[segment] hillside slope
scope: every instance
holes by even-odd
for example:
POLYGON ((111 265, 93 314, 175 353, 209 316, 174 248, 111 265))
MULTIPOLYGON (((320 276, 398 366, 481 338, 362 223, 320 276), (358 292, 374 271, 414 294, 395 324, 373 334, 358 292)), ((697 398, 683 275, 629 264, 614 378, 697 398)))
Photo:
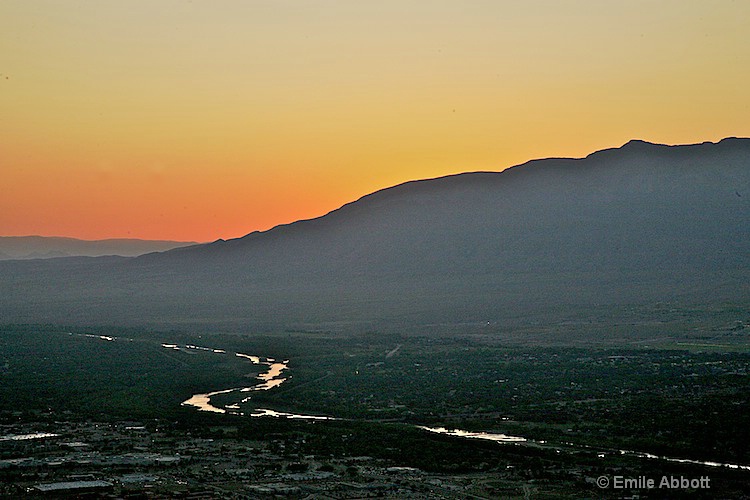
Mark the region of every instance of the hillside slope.
POLYGON ((662 302, 747 302, 750 294, 750 139, 726 139, 718 143, 668 147, 634 140, 622 147, 596 152, 583 159, 541 159, 497 173, 481 172, 407 183, 368 195, 321 218, 302 221, 236 239, 132 258, 58 259, 50 261, 0 262, 0 316, 7 321, 176 325, 228 325, 257 328, 285 328, 303 325, 372 326, 475 322, 538 314, 560 314, 572 308, 662 302))

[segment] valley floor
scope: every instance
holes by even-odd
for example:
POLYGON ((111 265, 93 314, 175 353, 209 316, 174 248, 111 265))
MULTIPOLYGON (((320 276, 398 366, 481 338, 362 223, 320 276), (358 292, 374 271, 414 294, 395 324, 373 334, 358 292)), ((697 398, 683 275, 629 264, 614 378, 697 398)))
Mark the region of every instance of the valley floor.
POLYGON ((622 335, 619 340, 555 345, 547 339, 571 330, 594 339, 598 325, 574 323, 529 328, 526 342, 511 342, 512 332, 472 332, 466 335, 390 335, 373 333, 344 336, 328 332, 288 332, 259 335, 158 332, 116 328, 65 329, 51 326, 9 325, 0 328, 4 348, 0 358, 0 497, 59 495, 113 498, 364 498, 368 497, 413 498, 663 498, 667 496, 702 498, 750 498, 750 327, 732 311, 679 325, 679 320, 609 327, 622 335), (195 394, 256 385, 265 367, 250 361, 256 356, 285 361, 284 381, 267 391, 222 393, 210 399, 224 414, 204 412, 180 404, 195 394), (433 433, 420 426, 524 437, 503 442, 433 433), (247 416, 257 408, 336 418, 315 420, 247 416))

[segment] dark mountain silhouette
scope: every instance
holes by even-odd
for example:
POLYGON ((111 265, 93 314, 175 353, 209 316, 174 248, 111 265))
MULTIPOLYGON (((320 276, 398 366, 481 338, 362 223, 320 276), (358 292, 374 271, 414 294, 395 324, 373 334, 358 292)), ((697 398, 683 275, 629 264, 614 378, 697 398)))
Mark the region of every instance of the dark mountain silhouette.
POLYGON ((112 255, 125 256, 137 256, 153 252, 159 252, 195 244, 197 242, 187 242, 156 240, 126 239, 85 240, 62 237, 23 236, 0 236, 0 259, 26 259, 49 258, 77 256, 87 256, 91 257, 112 255))
POLYGON ((481 322, 549 315, 562 317, 579 307, 607 308, 659 302, 704 303, 748 303, 750 289, 750 139, 729 138, 718 142, 673 147, 633 140, 620 148, 599 151, 581 159, 539 159, 498 173, 480 172, 411 182, 373 193, 322 217, 286 225, 240 238, 132 258, 62 259, 0 263, 0 315, 5 321, 28 322, 233 326, 248 328, 294 328, 304 326, 379 328, 385 325, 429 325, 481 322))

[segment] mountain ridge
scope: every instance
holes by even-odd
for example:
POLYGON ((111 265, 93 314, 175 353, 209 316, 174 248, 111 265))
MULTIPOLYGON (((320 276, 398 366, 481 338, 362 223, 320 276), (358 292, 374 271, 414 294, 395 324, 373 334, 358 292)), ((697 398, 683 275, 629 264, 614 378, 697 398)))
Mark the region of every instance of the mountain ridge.
MULTIPOLYGON (((322 223, 326 218, 334 217, 341 213, 351 209, 358 208, 364 203, 397 194, 406 189, 417 188, 430 184, 469 178, 484 177, 498 179, 503 175, 524 175, 526 169, 555 162, 563 163, 567 166, 574 166, 580 162, 622 152, 632 153, 636 151, 662 152, 691 149, 722 145, 729 146, 745 145, 750 146, 750 138, 727 137, 716 142, 706 141, 699 143, 680 145, 671 145, 655 143, 637 139, 630 140, 622 146, 600 150, 581 158, 563 157, 553 157, 538 159, 533 159, 500 171, 472 171, 431 178, 408 181, 372 192, 320 216, 278 225, 264 231, 254 231, 243 236, 225 240, 221 239, 205 244, 211 246, 226 246, 239 243, 245 243, 261 238, 297 228, 301 225, 322 223)), ((193 246, 174 250, 178 252, 197 250, 193 246)), ((554 168, 559 171, 559 164, 554 168)))
POLYGON ((152 252, 169 250, 178 247, 196 244, 198 242, 190 242, 163 240, 150 240, 131 238, 113 238, 94 240, 87 240, 68 237, 29 235, 27 236, 0 236, 0 259, 17 259, 60 258, 82 256, 90 257, 111 255, 128 256, 136 256, 152 252))
POLYGON ((384 193, 389 192, 418 184, 484 174, 494 175, 501 174, 530 166, 539 162, 558 161, 580 161, 611 152, 630 150, 636 148, 651 148, 655 151, 661 148, 691 148, 712 145, 745 143, 750 145, 750 138, 734 137, 727 137, 715 142, 709 141, 680 145, 671 145, 647 141, 639 139, 632 139, 619 147, 607 148, 593 152, 583 157, 549 157, 534 159, 515 165, 511 166, 499 171, 481 170, 464 172, 429 178, 406 181, 398 184, 377 190, 362 196, 322 215, 306 219, 302 219, 278 225, 263 231, 255 231, 236 238, 220 239, 208 243, 226 242, 242 240, 254 235, 267 234, 279 229, 296 225, 302 223, 318 220, 340 211, 348 207, 384 193))
POLYGON ((231 325, 243 328, 284 328, 300 324, 362 325, 456 323, 538 315, 544 310, 556 315, 579 307, 622 307, 627 304, 678 301, 695 303, 748 300, 750 289, 750 139, 726 139, 717 143, 665 147, 639 141, 579 158, 533 160, 499 172, 474 172, 404 183, 366 195, 324 215, 236 238, 130 258, 88 261, 61 259, 46 263, 0 265, 0 316, 19 321, 39 320, 55 322, 63 318, 80 323, 231 325))

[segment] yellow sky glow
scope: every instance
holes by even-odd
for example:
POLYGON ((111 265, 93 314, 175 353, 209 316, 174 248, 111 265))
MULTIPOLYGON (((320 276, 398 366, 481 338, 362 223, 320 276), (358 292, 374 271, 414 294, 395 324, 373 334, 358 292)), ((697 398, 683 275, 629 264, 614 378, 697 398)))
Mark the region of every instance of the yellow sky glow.
POLYGON ((62 235, 91 239, 113 237, 197 240, 237 237, 252 231, 322 214, 377 189, 408 180, 476 170, 499 170, 536 157, 583 155, 636 138, 673 144, 720 140, 726 136, 750 136, 750 3, 735 1, 412 1, 349 2, 331 1, 137 1, 121 2, 8 0, 0 4, 0 235, 62 235))

